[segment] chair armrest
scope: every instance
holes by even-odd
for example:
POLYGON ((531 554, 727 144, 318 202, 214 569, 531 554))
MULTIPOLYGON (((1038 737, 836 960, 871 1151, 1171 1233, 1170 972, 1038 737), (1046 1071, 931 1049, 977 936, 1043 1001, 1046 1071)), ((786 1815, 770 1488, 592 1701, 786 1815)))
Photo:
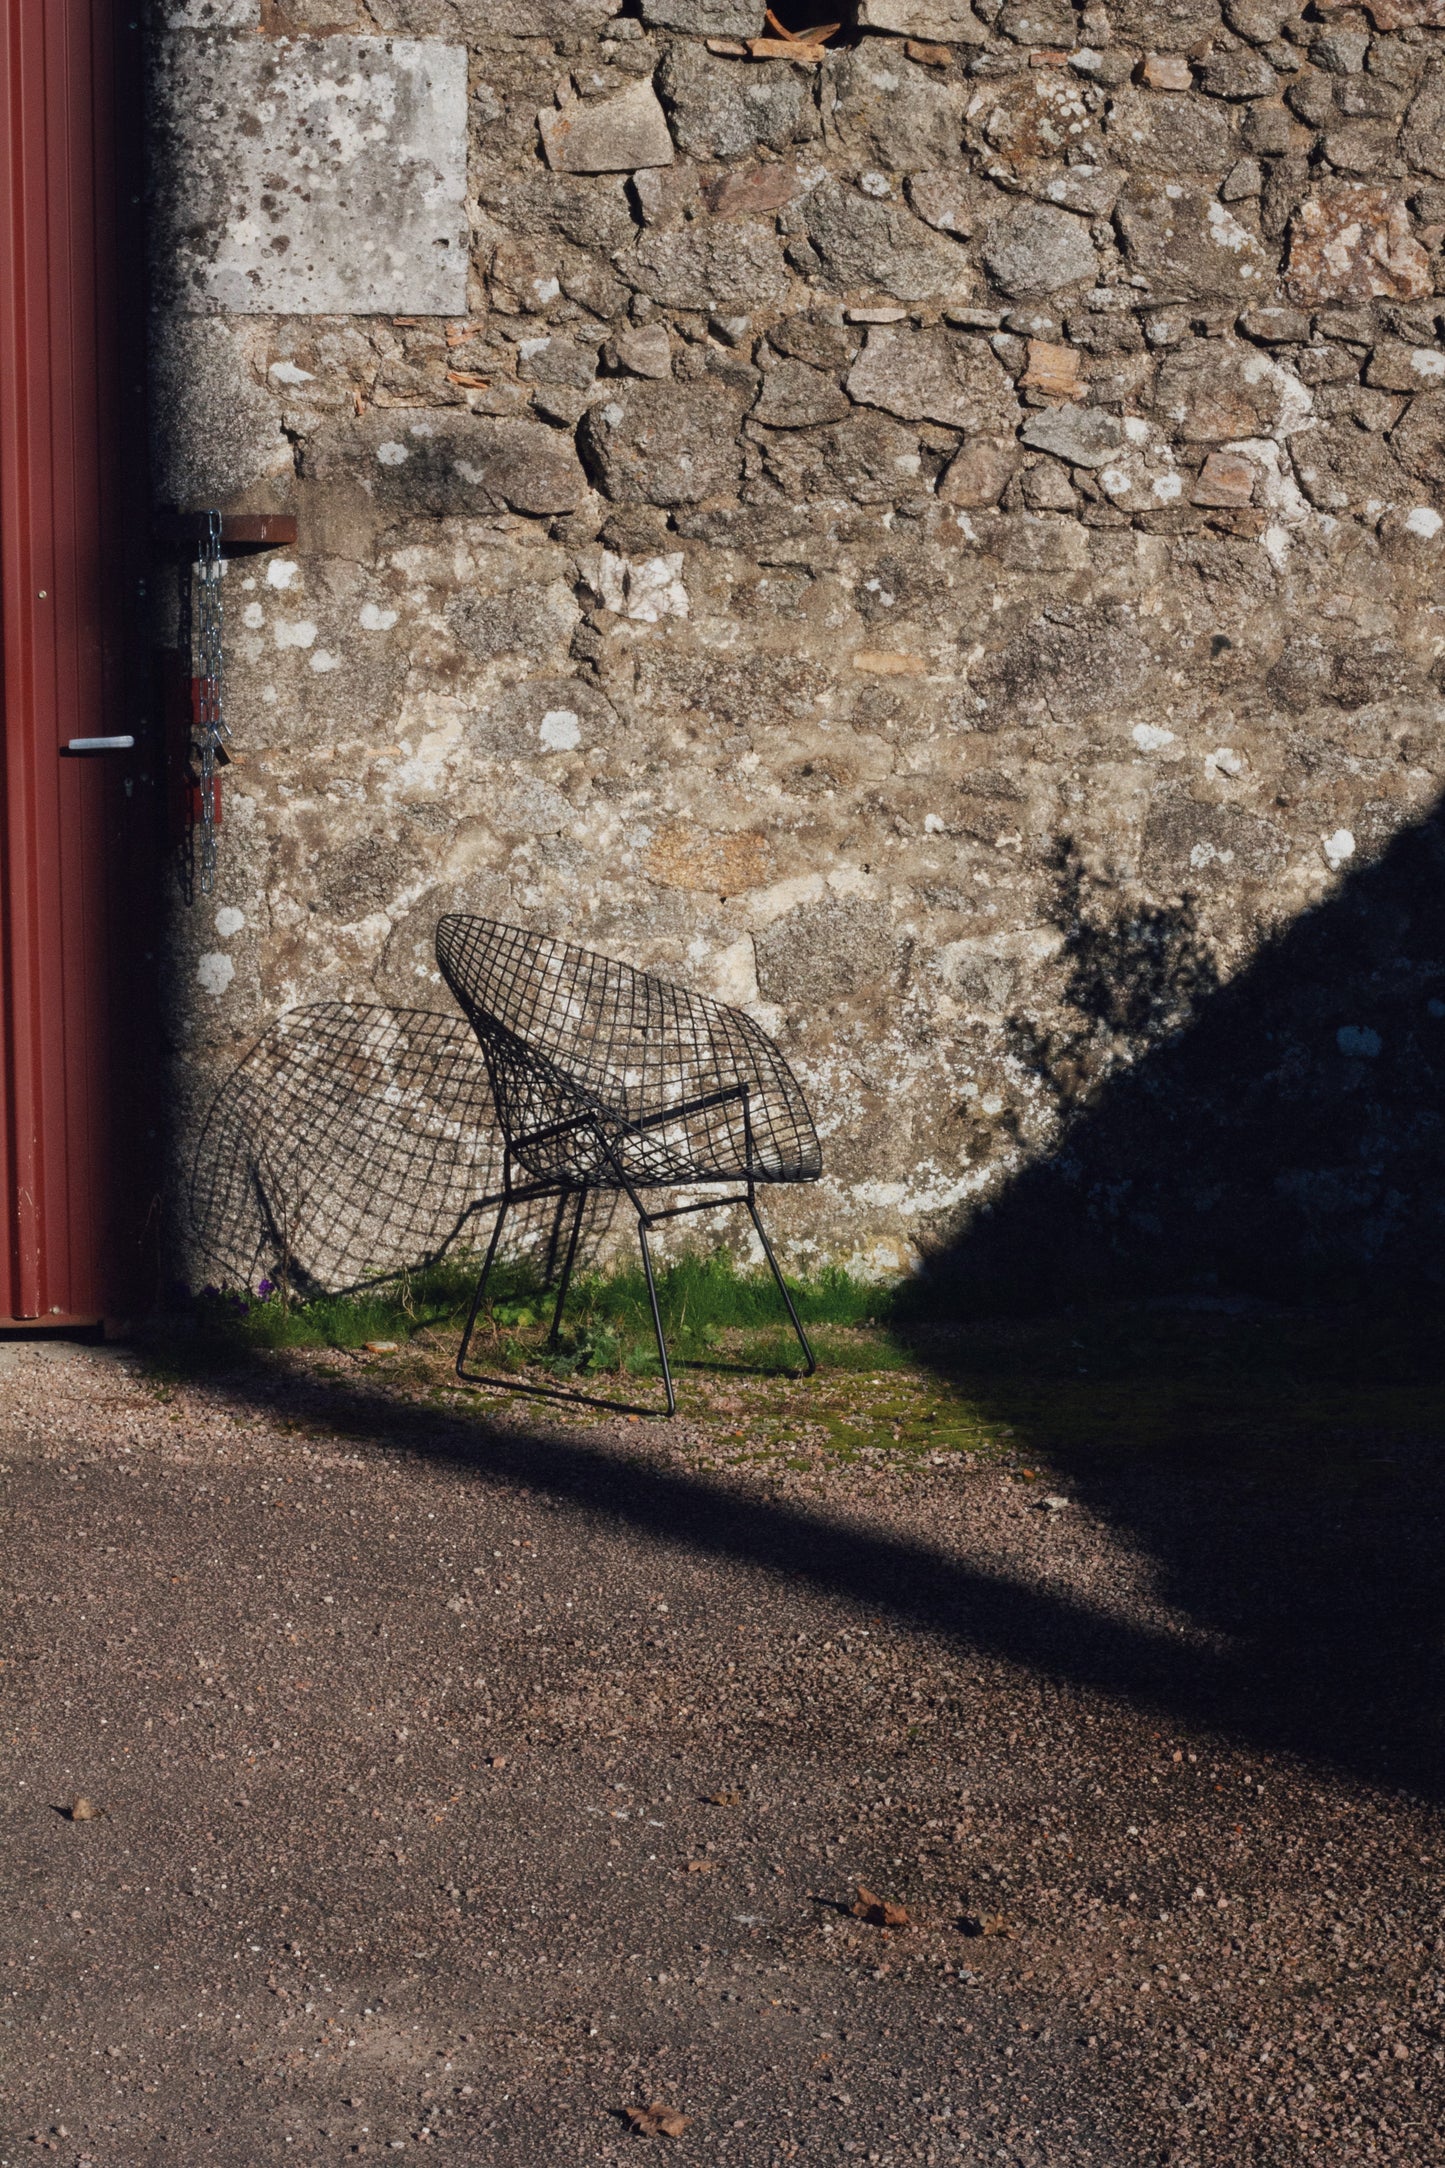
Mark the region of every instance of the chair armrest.
POLYGON ((747 1100, 753 1087, 741 1082, 641 1117, 634 1118, 612 1114, 609 1109, 607 1118, 615 1120, 624 1128, 635 1132, 662 1125, 712 1107, 722 1105, 737 1099, 747 1100))

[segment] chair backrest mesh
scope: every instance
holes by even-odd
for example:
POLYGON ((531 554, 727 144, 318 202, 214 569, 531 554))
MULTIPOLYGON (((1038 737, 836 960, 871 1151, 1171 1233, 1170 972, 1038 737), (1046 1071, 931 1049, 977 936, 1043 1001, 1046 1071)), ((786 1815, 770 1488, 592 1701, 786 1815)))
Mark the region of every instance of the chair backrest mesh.
POLYGON ((730 1175, 749 1170, 760 1180, 811 1180, 822 1168, 816 1134, 803 1094, 781 1053, 750 1017, 733 1008, 574 945, 498 922, 453 913, 439 921, 436 944, 439 967, 477 1033, 491 1070, 499 1116, 510 1139, 589 1113, 600 1117, 612 1132, 648 1122, 658 1126, 635 1133, 629 1148, 633 1175, 642 1180, 686 1180, 684 1167, 730 1175), (746 1125, 739 1101, 686 1122, 687 1136, 656 1118, 701 1096, 740 1085, 749 1086, 746 1125))

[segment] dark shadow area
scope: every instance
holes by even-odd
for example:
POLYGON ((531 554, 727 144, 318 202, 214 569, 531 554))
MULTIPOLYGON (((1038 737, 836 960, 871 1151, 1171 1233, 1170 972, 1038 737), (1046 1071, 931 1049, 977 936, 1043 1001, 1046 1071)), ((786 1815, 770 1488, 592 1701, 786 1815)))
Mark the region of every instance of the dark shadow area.
POLYGON ((1097 1300, 1223 1291, 1276 1301, 1380 1299, 1387 1288, 1416 1292, 1445 1278, 1445 830, 1435 816, 1397 837, 1326 902, 1295 921, 1237 976, 1220 985, 1191 903, 1116 908, 1091 888, 1067 846, 1057 858, 1055 918, 1065 942, 1064 1024, 1045 1033, 1027 1016, 1010 1019, 1012 1046, 1054 1102, 1061 1130, 1052 1150, 1012 1180, 994 1205, 933 1264, 929 1300, 935 1309, 1057 1308, 1097 1300))
POLYGON ((1438 813, 1410 830, 1271 943, 1239 977, 1219 986, 1190 902, 1110 912, 1066 849, 1055 870, 1066 975, 1065 1023, 1049 1034, 1015 1018, 1014 1047, 1055 1100, 1060 1137, 934 1265, 921 1316, 898 1329, 921 1358, 1014 1421, 1016 1436, 1154 1560, 1160 1593, 1208 1637, 1223 1637, 1261 1738, 1433 1789, 1441 1777, 1442 1517, 1445 1501, 1440 1295, 1445 1201, 1445 841, 1438 813), (1029 1378, 985 1355, 956 1329, 985 1312, 1071 1311, 1079 1318, 1072 1349, 1029 1378), (1169 1358, 1169 1304, 1194 1321, 1169 1358))
MULTIPOLYGON (((1410 1496, 1393 1489, 1362 1513, 1337 1484, 1272 1487, 1264 1497, 1248 1451, 1187 1465, 1177 1452, 1055 1453, 1102 1516, 1159 1541, 1167 1570, 1172 1536, 1184 1536, 1206 1582, 1194 1592, 1210 1631, 1170 1631, 1032 1579, 1011 1575, 790 1502, 745 1494, 702 1473, 647 1463, 595 1434, 582 1440, 477 1414, 451 1414, 354 1383, 255 1363, 216 1381, 226 1396, 264 1410, 269 1419, 333 1427, 345 1439, 450 1465, 482 1482, 537 1491, 622 1527, 704 1557, 736 1559, 902 1624, 1070 1685, 1116 1696, 1168 1723, 1216 1728, 1264 1753, 1294 1753, 1434 1797, 1443 1789, 1439 1615, 1425 1638, 1427 1598, 1437 1585, 1440 1517, 1445 1497, 1438 1455, 1400 1471, 1410 1496)), ((1029 1368, 994 1341, 995 1404, 1022 1412, 998 1381, 1029 1368)))

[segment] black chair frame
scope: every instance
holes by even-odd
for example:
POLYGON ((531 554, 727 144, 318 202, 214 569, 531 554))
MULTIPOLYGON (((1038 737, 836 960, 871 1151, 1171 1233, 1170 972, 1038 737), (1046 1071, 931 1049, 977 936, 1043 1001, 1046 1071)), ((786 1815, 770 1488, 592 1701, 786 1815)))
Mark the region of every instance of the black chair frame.
MULTIPOLYGON (((565 1209, 568 1199, 576 1198, 547 1348, 557 1347, 583 1220, 593 1186, 535 1182, 518 1187, 511 1180, 512 1154, 509 1144, 505 1157, 503 1190, 478 1201, 477 1210, 500 1206, 467 1321, 456 1365, 458 1376, 468 1383, 497 1385, 547 1398, 559 1398, 628 1413, 651 1413, 655 1410, 615 1400, 526 1383, 511 1377, 490 1377, 466 1371, 466 1361, 508 1214, 515 1205, 556 1197, 565 1209)), ((778 1263, 756 1203, 756 1182, 749 1180, 742 1192, 650 1211, 633 1185, 622 1174, 611 1154, 618 1186, 629 1198, 637 1214, 638 1236, 669 1418, 676 1414, 676 1394, 663 1326, 648 1234, 659 1222, 739 1204, 745 1205, 805 1357, 804 1375, 813 1376, 817 1367, 815 1356, 778 1263)), ((718 1104, 724 1096, 747 1096, 750 1087, 740 1086, 733 1093, 712 1095, 711 1103, 718 1104)), ((672 1110, 657 1120, 694 1110, 692 1105, 672 1110)))
POLYGON ((676 1392, 663 1325, 649 1234, 665 1221, 732 1206, 746 1207, 811 1376, 817 1362, 757 1207, 758 1186, 816 1178, 822 1164, 806 1102, 779 1051, 745 1014, 585 951, 489 921, 443 918, 437 933, 438 963, 482 1043, 505 1145, 502 1189, 477 1200, 474 1211, 498 1210, 457 1357, 457 1374, 463 1381, 632 1414, 659 1412, 627 1401, 470 1370, 468 1360, 508 1216, 520 1206, 556 1199, 558 1233, 571 1217, 547 1347, 557 1347, 588 1203, 596 1194, 624 1195, 634 1210, 668 1417, 676 1414, 676 1392), (679 1205, 654 1205, 650 1196, 669 1187, 726 1189, 679 1205), (695 1086, 672 1098, 677 1084, 695 1086))

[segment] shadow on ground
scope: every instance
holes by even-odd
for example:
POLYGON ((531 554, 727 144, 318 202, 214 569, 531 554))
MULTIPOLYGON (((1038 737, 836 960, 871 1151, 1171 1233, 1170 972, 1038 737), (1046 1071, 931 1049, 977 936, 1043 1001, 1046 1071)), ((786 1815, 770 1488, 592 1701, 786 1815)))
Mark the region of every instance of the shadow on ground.
MULTIPOLYGON (((1260 1751, 1298 1754, 1430 1795, 1442 1789, 1439 1536, 1445 1481, 1434 1437, 1375 1419, 1395 1415, 1356 1393, 1348 1417, 1319 1432, 1294 1404, 1289 1364, 1278 1362, 1278 1325, 1192 1320, 1161 1332, 1156 1319, 1115 1311, 1046 1328, 1012 1328, 934 1342, 934 1360, 1046 1478, 1149 1547, 1163 1595, 1188 1617, 1181 1631, 1143 1625, 1049 1585, 837 1520, 790 1498, 771 1501, 616 1437, 490 1417, 484 1401, 454 1415, 366 1383, 261 1363, 224 1379, 224 1391, 283 1419, 328 1426, 347 1439, 467 1469, 482 1483, 526 1487, 699 1556, 740 1561, 1058 1681, 1111 1694, 1168 1722, 1213 1728, 1260 1751), (1062 1376, 1066 1360, 1100 1361, 1098 1385, 1062 1376)), ((1299 1326, 1300 1347, 1324 1345, 1330 1334, 1299 1326)))

